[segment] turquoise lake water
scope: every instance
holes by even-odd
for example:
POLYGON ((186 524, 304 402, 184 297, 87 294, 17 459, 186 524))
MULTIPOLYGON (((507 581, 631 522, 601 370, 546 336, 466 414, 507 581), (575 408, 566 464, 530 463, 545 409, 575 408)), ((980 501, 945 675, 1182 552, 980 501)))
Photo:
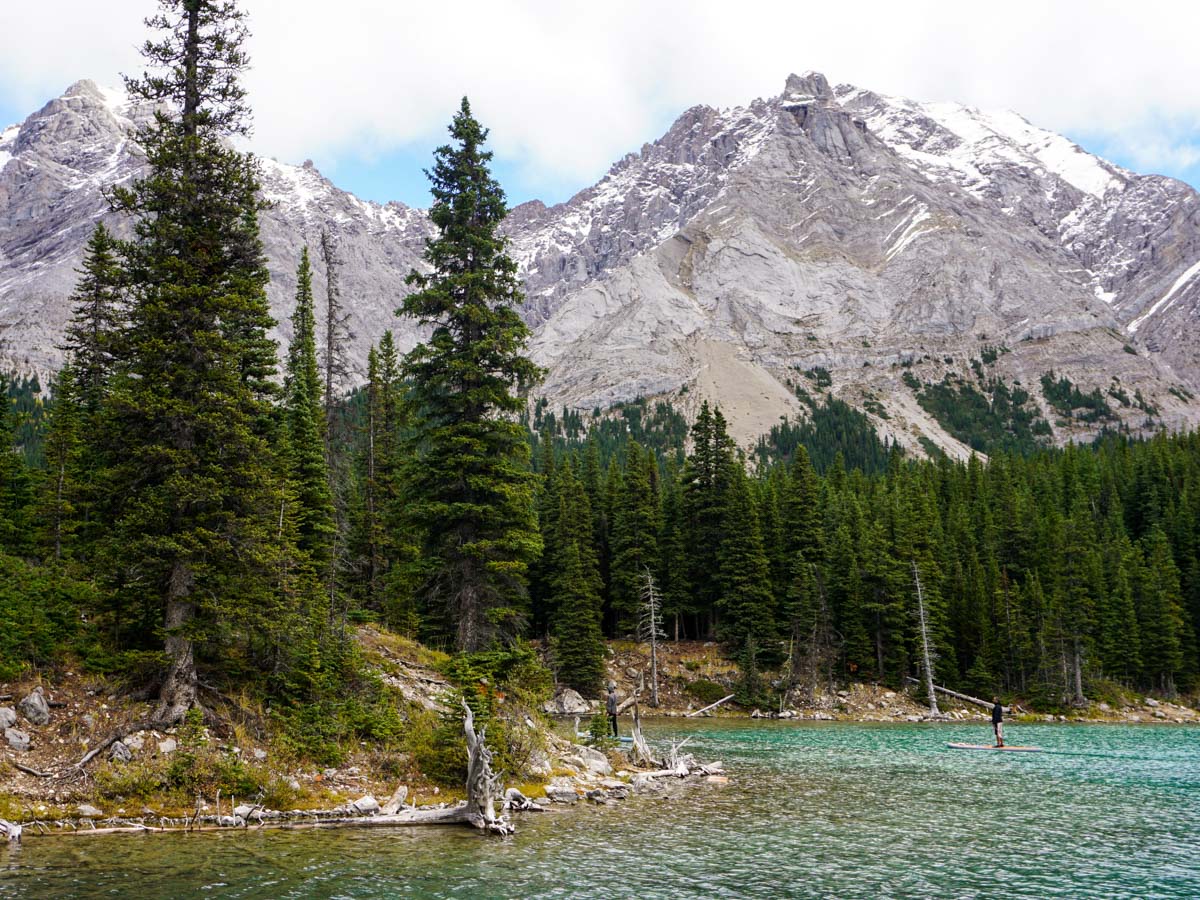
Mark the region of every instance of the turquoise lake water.
POLYGON ((0 897, 91 897, 384 898, 942 897, 1200 898, 1200 728, 1072 725, 1009 726, 1009 742, 1045 747, 1039 755, 948 750, 946 741, 986 742, 988 725, 868 725, 669 720, 648 726, 651 737, 695 735, 689 747, 703 760, 723 760, 732 777, 729 785, 700 785, 677 799, 636 799, 621 805, 520 817, 514 838, 486 838, 461 828, 386 829, 52 838, 28 837, 20 848, 0 848, 0 897))

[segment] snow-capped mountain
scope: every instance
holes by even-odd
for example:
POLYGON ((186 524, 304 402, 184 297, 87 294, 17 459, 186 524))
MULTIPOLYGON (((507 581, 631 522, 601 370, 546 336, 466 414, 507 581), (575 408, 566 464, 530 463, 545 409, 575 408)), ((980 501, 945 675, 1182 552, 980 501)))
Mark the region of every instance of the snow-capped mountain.
MULTIPOLYGON (((533 354, 551 370, 543 390, 553 401, 587 409, 640 395, 675 393, 689 403, 704 395, 721 401, 739 434, 748 439, 799 408, 787 381, 817 365, 833 372, 835 393, 854 404, 883 405, 879 429, 911 446, 923 435, 952 450, 962 450, 918 406, 899 376, 910 371, 933 381, 947 371, 966 372, 985 347, 1007 347, 992 366, 995 375, 1030 386, 1051 369, 1086 388, 1139 390, 1167 426, 1200 421, 1200 405, 1188 399, 1200 383, 1200 196, 1172 179, 1129 173, 1010 113, 987 113, 950 103, 922 103, 829 84, 821 74, 789 77, 782 95, 726 111, 699 106, 685 112, 662 138, 617 162, 600 182, 553 208, 534 201, 515 208, 505 226, 527 287, 526 318, 534 328, 533 354)), ((137 174, 139 161, 131 135, 138 113, 120 94, 83 81, 0 137, 0 352, 17 368, 54 369, 80 250, 99 217, 121 230, 127 225, 108 214, 103 189, 137 174)), ((337 189, 309 164, 298 167, 263 159, 263 235, 272 274, 270 297, 284 343, 300 248, 328 227, 338 236, 344 264, 342 282, 360 376, 368 347, 390 326, 404 348, 419 336, 393 314, 431 227, 424 213, 395 202, 380 207, 337 189)), ((1143 408, 1123 412, 1129 425, 1142 425, 1143 408)))

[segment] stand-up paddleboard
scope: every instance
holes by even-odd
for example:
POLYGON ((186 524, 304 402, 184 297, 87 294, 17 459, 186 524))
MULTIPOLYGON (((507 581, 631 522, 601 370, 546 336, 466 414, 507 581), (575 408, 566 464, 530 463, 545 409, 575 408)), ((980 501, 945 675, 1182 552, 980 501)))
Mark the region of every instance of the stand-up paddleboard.
POLYGON ((1019 752, 1042 752, 1043 748, 1038 747, 1006 745, 1002 746, 964 743, 948 742, 947 747, 952 749, 971 750, 989 750, 1019 752))

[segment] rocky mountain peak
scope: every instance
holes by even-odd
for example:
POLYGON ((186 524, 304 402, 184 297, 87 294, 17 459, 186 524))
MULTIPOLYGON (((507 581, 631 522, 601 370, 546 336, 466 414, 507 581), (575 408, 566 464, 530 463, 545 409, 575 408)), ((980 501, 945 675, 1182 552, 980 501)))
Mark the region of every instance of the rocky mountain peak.
POLYGON ((797 103, 817 101, 833 101, 835 97, 827 79, 823 74, 811 70, 801 75, 793 74, 788 76, 781 99, 788 103, 797 103))
MULTIPOLYGON (((810 73, 789 76, 782 95, 722 111, 702 104, 685 111, 661 137, 617 161, 598 182, 554 207, 533 201, 516 206, 503 226, 524 281, 535 358, 552 372, 542 389, 552 402, 588 410, 620 400, 671 393, 685 405, 705 396, 722 403, 738 436, 750 441, 784 416, 804 415, 791 384, 805 371, 828 370, 835 395, 871 412, 880 431, 910 448, 926 437, 954 454, 967 452, 919 407, 903 374, 927 380, 968 372, 984 355, 995 360, 988 375, 1034 389, 1049 370, 1113 397, 1143 396, 1141 406, 1122 406, 1120 420, 1133 427, 1200 420, 1192 392, 1200 389, 1200 196, 1178 181, 1130 173, 1015 115, 880 95, 810 73)), ((141 114, 121 93, 83 80, 0 137, 0 351, 12 365, 45 373, 55 368, 81 250, 96 220, 127 230, 128 223, 109 214, 102 189, 137 176, 141 163, 133 132, 141 114)), ((298 167, 264 157, 262 235, 272 277, 269 293, 281 346, 288 342, 294 275, 301 248, 329 229, 341 245, 343 297, 351 314, 353 374, 361 378, 368 346, 390 327, 404 350, 421 335, 393 314, 432 228, 425 213, 398 203, 369 203, 337 188, 308 161, 298 167)), ((1071 426, 1054 426, 1060 441, 1076 435, 1071 426)))

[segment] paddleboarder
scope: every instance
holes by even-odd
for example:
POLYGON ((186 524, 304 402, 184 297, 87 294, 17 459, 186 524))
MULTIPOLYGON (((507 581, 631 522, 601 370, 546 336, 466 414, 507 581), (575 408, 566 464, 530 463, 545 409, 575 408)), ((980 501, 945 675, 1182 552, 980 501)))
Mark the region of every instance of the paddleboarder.
POLYGON ((994 704, 991 716, 997 748, 1004 748, 1003 725, 1003 709, 999 697, 994 697, 994 704))
POLYGON ((612 735, 615 738, 619 737, 618 728, 618 707, 615 682, 609 680, 606 708, 611 727, 612 735))

